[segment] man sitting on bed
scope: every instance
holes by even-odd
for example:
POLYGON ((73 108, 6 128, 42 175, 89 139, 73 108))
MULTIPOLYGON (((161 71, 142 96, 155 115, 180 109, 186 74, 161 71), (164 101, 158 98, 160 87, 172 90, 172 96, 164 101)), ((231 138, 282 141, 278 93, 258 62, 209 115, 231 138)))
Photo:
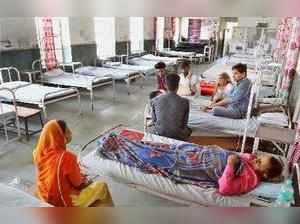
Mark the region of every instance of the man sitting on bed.
POLYGON ((189 101, 177 95, 180 77, 175 74, 171 74, 166 77, 166 81, 167 93, 155 98, 151 101, 152 113, 152 119, 154 126, 152 132, 161 136, 169 137, 175 139, 182 140, 186 140, 191 136, 191 131, 187 125, 189 114, 189 101))
POLYGON ((251 82, 247 77, 247 66, 240 63, 232 67, 233 74, 233 78, 236 84, 232 90, 228 97, 218 102, 212 104, 207 108, 216 116, 225 117, 235 119, 244 119, 247 113, 250 96, 252 86, 251 82))
POLYGON ((182 73, 178 76, 180 76, 180 80, 179 85, 178 95, 183 96, 191 96, 195 94, 196 92, 196 85, 198 81, 197 80, 197 76, 193 74, 192 73, 190 66, 190 62, 188 61, 184 61, 181 65, 182 73))

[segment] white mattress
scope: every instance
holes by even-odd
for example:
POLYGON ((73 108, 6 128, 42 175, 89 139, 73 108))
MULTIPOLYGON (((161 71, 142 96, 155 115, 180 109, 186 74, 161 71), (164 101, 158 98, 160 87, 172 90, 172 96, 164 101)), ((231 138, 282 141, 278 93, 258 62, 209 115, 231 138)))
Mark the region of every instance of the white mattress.
MULTIPOLYGON (((16 98, 16 101, 25 103, 34 104, 38 104, 42 103, 43 98, 46 94, 50 94, 45 98, 45 102, 48 100, 55 98, 59 98, 73 93, 75 92, 74 89, 70 89, 54 87, 44 86, 38 84, 34 84, 26 82, 18 81, 14 81, 16 82, 10 82, 4 83, 0 85, 0 88, 9 88, 13 90, 16 98)), ((0 95, 0 96, 10 100, 12 100, 12 94, 8 92, 2 91, 1 90, 0 95)))
POLYGON ((150 54, 145 54, 147 55, 143 55, 141 58, 145 60, 151 60, 155 61, 159 62, 157 61, 162 61, 166 63, 166 62, 176 64, 178 59, 179 61, 180 59, 181 58, 171 57, 167 57, 157 56, 150 54))
POLYGON ((165 49, 165 50, 159 52, 170 56, 185 57, 190 57, 195 56, 196 53, 194 52, 189 52, 179 51, 169 50, 165 49))
POLYGON ((85 67, 81 67, 75 70, 75 72, 81 74, 81 75, 92 76, 100 77, 111 76, 116 80, 124 80, 131 76, 131 75, 135 75, 137 72, 136 70, 132 70, 126 69, 128 70, 123 69, 111 68, 98 67, 90 66, 83 66, 85 67))
POLYGON ((112 77, 99 77, 89 76, 77 74, 63 72, 57 75, 52 75, 50 70, 50 72, 44 73, 42 79, 43 77, 43 81, 51 84, 69 86, 89 89, 92 89, 92 86, 96 84, 101 83, 112 81, 112 77))
POLYGON ((51 207, 50 205, 38 199, 27 193, 15 188, 5 185, 0 183, 0 199, 1 197, 0 203, 0 207, 51 207))
POLYGON ((132 71, 141 72, 147 75, 150 75, 155 73, 155 68, 152 66, 135 65, 123 64, 104 64, 104 67, 118 69, 123 70, 127 70, 132 71))

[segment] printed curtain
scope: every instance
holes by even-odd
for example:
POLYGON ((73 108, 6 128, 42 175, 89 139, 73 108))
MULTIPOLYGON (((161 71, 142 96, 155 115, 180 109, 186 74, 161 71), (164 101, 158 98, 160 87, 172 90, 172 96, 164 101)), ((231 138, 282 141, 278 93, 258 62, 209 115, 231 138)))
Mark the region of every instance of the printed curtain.
MULTIPOLYGON (((295 70, 297 65, 298 57, 299 59, 300 38, 300 17, 297 17, 293 19, 293 27, 292 34, 287 54, 287 61, 285 71, 285 75, 284 86, 282 86, 286 89, 291 81, 293 77, 291 77, 290 72, 292 71, 293 75, 295 74, 295 70)), ((300 117, 297 123, 297 132, 295 141, 294 145, 290 148, 288 155, 288 159, 290 166, 294 163, 299 163, 300 161, 300 117)))
POLYGON ((46 67, 49 70, 56 68, 58 63, 55 51, 55 41, 53 29, 53 22, 52 18, 46 17, 42 19, 42 30, 43 34, 42 41, 42 46, 44 50, 44 59, 46 67))
POLYGON ((193 43, 199 43, 200 39, 201 25, 201 20, 199 19, 189 19, 188 30, 188 42, 193 43))
POLYGON ((293 79, 295 75, 299 56, 300 40, 300 17, 294 17, 292 23, 293 21, 292 29, 289 40, 286 55, 286 61, 284 67, 283 74, 283 78, 281 86, 280 96, 281 96, 285 103, 287 103, 293 79))
POLYGON ((288 46, 289 41, 292 29, 292 18, 290 17, 284 17, 286 18, 282 18, 278 28, 277 37, 277 47, 274 55, 277 60, 278 61, 285 57, 287 52, 288 46))

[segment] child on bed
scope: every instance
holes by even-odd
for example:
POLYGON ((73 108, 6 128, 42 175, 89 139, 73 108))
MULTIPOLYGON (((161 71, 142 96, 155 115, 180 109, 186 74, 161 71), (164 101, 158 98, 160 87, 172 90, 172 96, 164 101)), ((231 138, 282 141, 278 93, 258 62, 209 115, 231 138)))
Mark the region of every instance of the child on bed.
POLYGON ((282 172, 283 168, 281 163, 276 158, 269 155, 262 155, 256 156, 252 154, 242 154, 239 156, 235 154, 229 156, 227 162, 225 169, 221 177, 218 181, 219 185, 219 192, 223 195, 237 195, 249 192, 250 191, 257 187, 260 181, 266 181, 271 180, 280 176, 282 172))
POLYGON ((218 188, 220 194, 229 196, 245 194, 256 188, 261 181, 267 181, 275 178, 280 177, 283 169, 281 163, 274 157, 267 155, 237 154, 220 148, 215 146, 202 146, 188 143, 182 144, 173 144, 169 145, 165 144, 136 141, 132 141, 121 136, 111 134, 100 139, 98 151, 102 158, 114 160, 132 167, 137 168, 143 172, 162 176, 171 179, 174 183, 190 184, 202 187, 209 187, 218 188))

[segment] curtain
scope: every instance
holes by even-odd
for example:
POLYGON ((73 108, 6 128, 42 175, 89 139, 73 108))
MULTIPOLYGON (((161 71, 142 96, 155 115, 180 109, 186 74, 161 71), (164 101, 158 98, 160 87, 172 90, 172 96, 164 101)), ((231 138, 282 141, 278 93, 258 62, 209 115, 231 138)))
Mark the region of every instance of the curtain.
POLYGON ((282 18, 278 28, 277 37, 277 46, 276 48, 275 55, 274 55, 277 60, 278 61, 285 57, 287 52, 289 40, 291 34, 292 28, 292 18, 290 17, 284 17, 286 18, 282 18))
MULTIPOLYGON (((299 57, 300 39, 300 17, 296 17, 293 21, 294 22, 293 27, 291 39, 289 46, 287 55, 287 59, 286 70, 293 69, 295 72, 295 69, 297 65, 297 61, 299 57)), ((295 141, 294 145, 290 148, 288 155, 288 159, 290 166, 294 163, 298 163, 300 160, 300 117, 297 123, 297 132, 295 141)), ((285 81, 286 83, 291 80, 291 77, 287 77, 285 81)))
POLYGON ((191 43, 199 43, 200 39, 201 24, 201 20, 199 19, 189 19, 188 30, 188 41, 191 43))
POLYGON ((44 58, 45 64, 47 69, 50 70, 57 67, 57 63, 58 64, 56 55, 55 50, 55 41, 53 29, 53 22, 52 18, 49 18, 47 17, 42 19, 42 26, 43 32, 42 45, 44 50, 44 54, 45 60, 44 58))
POLYGON ((286 59, 283 72, 283 79, 282 81, 280 95, 283 99, 285 103, 287 103, 294 76, 296 72, 297 63, 298 63, 300 44, 300 17, 295 17, 292 22, 293 22, 291 34, 289 37, 290 38, 287 46, 286 59))

